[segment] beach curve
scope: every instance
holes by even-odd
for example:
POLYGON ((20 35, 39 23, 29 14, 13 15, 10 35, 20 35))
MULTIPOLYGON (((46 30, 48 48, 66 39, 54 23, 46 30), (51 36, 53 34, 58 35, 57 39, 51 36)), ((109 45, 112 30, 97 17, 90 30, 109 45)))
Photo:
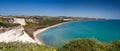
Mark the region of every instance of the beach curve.
POLYGON ((64 23, 59 23, 45 28, 39 29, 33 33, 34 39, 37 43, 41 45, 45 45, 40 39, 39 40, 37 36, 39 36, 37 35, 44 31, 49 29, 50 28, 51 28, 64 24, 69 22, 62 22, 64 23))

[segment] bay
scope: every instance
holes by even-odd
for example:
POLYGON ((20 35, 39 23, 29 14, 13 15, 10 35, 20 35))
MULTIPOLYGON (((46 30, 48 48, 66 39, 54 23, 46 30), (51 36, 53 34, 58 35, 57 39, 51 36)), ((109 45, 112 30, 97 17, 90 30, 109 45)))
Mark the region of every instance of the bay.
POLYGON ((47 44, 45 45, 56 46, 60 46, 65 44, 72 40, 82 38, 94 38, 101 42, 109 43, 113 43, 112 42, 120 40, 120 20, 86 20, 82 21, 77 21, 71 22, 57 26, 49 29, 43 32, 38 35, 38 38, 43 41, 43 43, 47 44))

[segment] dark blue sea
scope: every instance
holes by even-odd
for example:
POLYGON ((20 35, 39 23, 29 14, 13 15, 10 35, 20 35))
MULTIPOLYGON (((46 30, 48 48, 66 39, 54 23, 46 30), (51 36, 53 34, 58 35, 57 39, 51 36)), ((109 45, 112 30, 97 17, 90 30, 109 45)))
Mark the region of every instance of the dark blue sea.
POLYGON ((55 46, 60 46, 65 44, 66 43, 67 43, 72 40, 82 38, 94 38, 99 41, 101 42, 108 43, 112 43, 112 42, 120 40, 120 20, 86 20, 82 21, 76 21, 63 24, 49 29, 45 31, 38 35, 38 38, 42 40, 43 42, 44 43, 48 45, 55 46))

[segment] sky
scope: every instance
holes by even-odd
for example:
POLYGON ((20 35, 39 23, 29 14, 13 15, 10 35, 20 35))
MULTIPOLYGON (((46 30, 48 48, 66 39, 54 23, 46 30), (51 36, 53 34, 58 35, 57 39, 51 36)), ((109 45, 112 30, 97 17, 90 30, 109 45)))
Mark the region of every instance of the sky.
POLYGON ((36 15, 43 16, 66 16, 81 17, 91 17, 100 18, 115 19, 120 19, 120 0, 0 0, 0 15, 23 15, 32 16, 36 15))

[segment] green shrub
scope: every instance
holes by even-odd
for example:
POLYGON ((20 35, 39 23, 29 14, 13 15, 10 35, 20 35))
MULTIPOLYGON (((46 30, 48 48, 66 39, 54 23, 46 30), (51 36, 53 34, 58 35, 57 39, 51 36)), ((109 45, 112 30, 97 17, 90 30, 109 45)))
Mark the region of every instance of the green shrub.
POLYGON ((53 47, 45 46, 31 43, 24 43, 16 42, 6 43, 2 42, 1 44, 0 42, 0 50, 3 51, 48 51, 46 50, 51 51, 53 50, 53 47))
POLYGON ((97 48, 101 45, 95 42, 97 41, 94 39, 77 39, 79 40, 75 40, 71 41, 63 46, 63 48, 67 49, 65 50, 74 51, 92 51, 97 50, 97 48))
POLYGON ((62 47, 57 50, 60 51, 120 51, 120 41, 116 42, 115 42, 112 44, 103 43, 99 42, 94 39, 78 39, 76 40, 70 41, 70 42, 66 44, 62 47))
POLYGON ((111 49, 113 50, 120 51, 120 41, 115 41, 117 42, 112 43, 112 48, 111 49))

